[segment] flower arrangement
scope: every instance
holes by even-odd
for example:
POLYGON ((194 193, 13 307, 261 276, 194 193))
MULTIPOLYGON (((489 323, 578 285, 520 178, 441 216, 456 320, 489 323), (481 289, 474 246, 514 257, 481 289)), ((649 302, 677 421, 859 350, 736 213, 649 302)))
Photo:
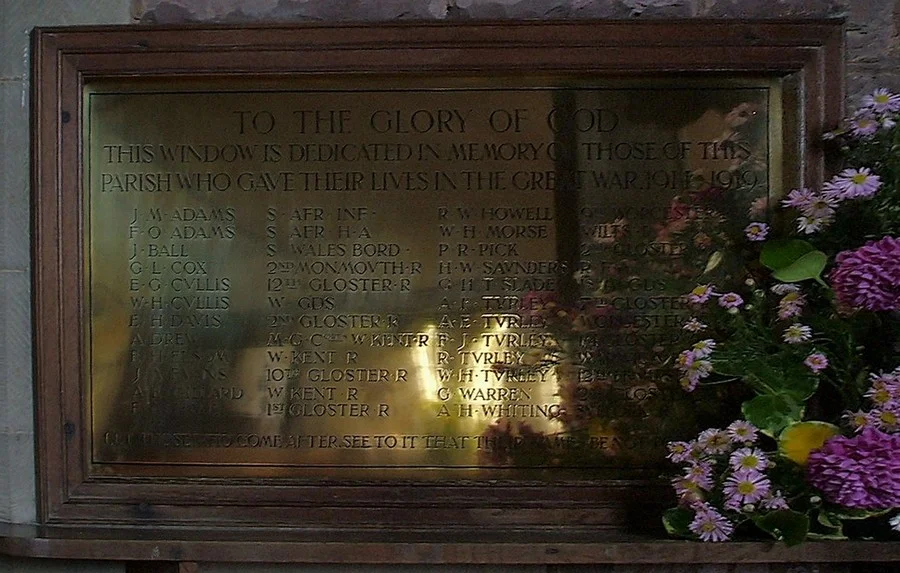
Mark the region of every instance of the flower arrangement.
POLYGON ((693 440, 669 442, 669 459, 683 470, 672 480, 679 504, 665 513, 663 521, 670 534, 713 542, 728 540, 739 534, 767 534, 791 544, 810 538, 879 537, 900 536, 900 127, 900 96, 879 88, 865 99, 841 130, 827 134, 826 140, 837 149, 840 160, 836 175, 816 189, 793 189, 781 202, 782 210, 770 221, 751 221, 743 230, 748 260, 742 272, 744 288, 721 292, 714 283, 698 284, 686 297, 693 311, 682 327, 696 340, 673 361, 682 388, 689 393, 731 383, 747 390, 739 418, 726 427, 706 429, 693 440), (779 220, 782 213, 794 221, 779 220))

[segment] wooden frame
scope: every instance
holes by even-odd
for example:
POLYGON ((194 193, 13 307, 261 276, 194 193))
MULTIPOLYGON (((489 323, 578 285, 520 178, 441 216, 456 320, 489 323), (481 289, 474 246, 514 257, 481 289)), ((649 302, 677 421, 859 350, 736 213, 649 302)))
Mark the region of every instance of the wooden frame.
MULTIPOLYGON (((36 30, 33 37, 32 154, 35 365, 40 520, 44 525, 191 526, 254 528, 290 527, 295 531, 359 535, 376 527, 393 531, 395 542, 421 535, 434 539, 475 540, 474 525, 479 535, 500 536, 516 530, 546 540, 591 536, 601 529, 616 530, 658 522, 657 509, 668 493, 656 483, 638 482, 380 483, 324 481, 313 484, 270 479, 121 478, 90 475, 85 466, 86 424, 82 399, 82 325, 85 318, 80 286, 83 282, 82 90, 86 81, 99 78, 245 75, 404 73, 455 74, 521 73, 538 71, 645 76, 652 74, 766 74, 786 79, 802 120, 795 126, 799 149, 795 181, 809 183, 821 180, 824 168, 818 136, 838 123, 843 105, 843 25, 838 20, 729 22, 693 20, 689 21, 343 25, 259 27, 109 27, 36 30)), ((518 562, 512 551, 500 561, 518 562)), ((347 559, 360 561, 359 552, 349 552, 347 559)), ((411 561, 434 561, 424 555, 411 561)))

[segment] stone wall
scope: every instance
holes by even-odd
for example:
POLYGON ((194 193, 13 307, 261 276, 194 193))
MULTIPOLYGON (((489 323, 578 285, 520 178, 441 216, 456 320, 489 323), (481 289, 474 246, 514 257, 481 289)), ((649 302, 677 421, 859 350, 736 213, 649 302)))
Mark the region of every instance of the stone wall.
MULTIPOLYGON (((798 17, 846 16, 848 20, 848 92, 851 100, 879 85, 900 90, 900 0, 130 0, 0 0, 0 133, 2 137, 2 162, 0 166, 0 468, 0 522, 30 523, 35 521, 34 434, 31 365, 28 157, 28 32, 35 26, 142 22, 146 23, 284 21, 408 20, 593 18, 798 17)), ((465 573, 505 571, 524 573, 846 573, 851 566, 747 565, 693 566, 412 567, 252 566, 201 564, 191 570, 210 573, 296 571, 324 573, 343 571, 465 573)), ((124 563, 46 561, 0 558, 0 571, 33 572, 125 571, 124 563)), ((857 570, 886 572, 890 569, 869 564, 857 570)))
MULTIPOLYGON (((0 0, 0 137, 2 141, 0 164, 0 522, 34 523, 36 514, 34 462, 34 422, 33 418, 30 295, 29 178, 29 136, 28 109, 29 87, 29 33, 34 26, 49 26, 106 23, 126 24, 132 19, 128 0, 0 0)), ((21 560, 0 557, 0 571, 60 573, 122 571, 123 565, 88 562, 21 560)))
POLYGON ((144 23, 173 23, 193 21, 232 22, 263 21, 347 21, 489 19, 647 18, 787 18, 842 17, 847 18, 848 70, 848 92, 851 106, 860 95, 880 86, 900 90, 900 1, 893 0, 243 0, 133 0, 134 17, 144 23))

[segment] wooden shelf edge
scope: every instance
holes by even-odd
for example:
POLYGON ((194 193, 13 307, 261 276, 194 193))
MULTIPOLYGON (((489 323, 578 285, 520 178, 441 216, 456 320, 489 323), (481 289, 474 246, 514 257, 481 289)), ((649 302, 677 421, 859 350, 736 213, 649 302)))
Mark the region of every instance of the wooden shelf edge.
POLYGON ((759 542, 736 542, 712 544, 640 537, 605 536, 599 533, 594 540, 583 534, 571 542, 549 531, 547 536, 555 539, 542 541, 539 533, 529 533, 525 541, 506 534, 506 539, 458 540, 448 533, 444 541, 415 541, 417 535, 372 532, 354 535, 349 540, 347 534, 322 532, 307 534, 290 531, 253 529, 193 531, 175 528, 142 529, 124 528, 47 528, 24 525, 0 524, 0 554, 18 557, 65 559, 269 563, 374 564, 662 564, 900 562, 900 543, 865 541, 810 542, 789 549, 782 544, 759 542))

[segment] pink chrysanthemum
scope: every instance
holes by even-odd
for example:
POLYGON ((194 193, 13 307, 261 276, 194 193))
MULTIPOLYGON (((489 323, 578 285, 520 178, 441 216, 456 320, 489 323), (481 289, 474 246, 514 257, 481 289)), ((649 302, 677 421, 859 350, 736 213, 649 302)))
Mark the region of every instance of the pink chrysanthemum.
POLYGON ((872 428, 865 428, 859 435, 851 438, 836 436, 828 440, 822 448, 810 454, 807 464, 807 477, 810 483, 823 492, 825 499, 846 507, 873 510, 900 507, 900 435, 891 435, 872 428))
POLYGON ((830 276, 830 280, 839 301, 846 306, 877 311, 887 311, 900 309, 900 239, 885 236, 882 240, 869 242, 856 250, 839 252, 836 258, 836 265, 830 276))

